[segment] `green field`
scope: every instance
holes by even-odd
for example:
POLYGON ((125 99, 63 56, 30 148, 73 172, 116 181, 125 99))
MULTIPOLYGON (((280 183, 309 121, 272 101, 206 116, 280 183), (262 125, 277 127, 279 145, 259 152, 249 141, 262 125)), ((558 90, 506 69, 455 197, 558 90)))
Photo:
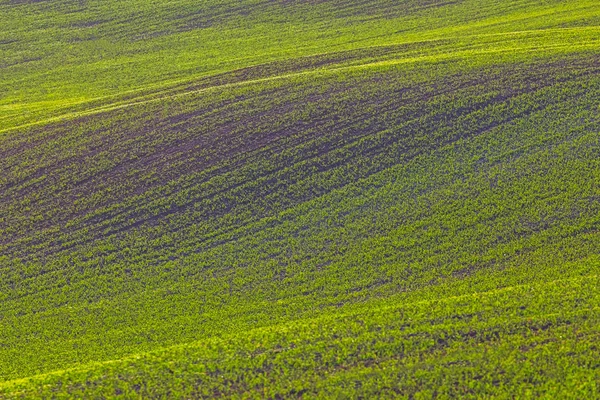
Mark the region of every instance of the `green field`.
POLYGON ((0 398, 499 398, 600 399, 600 3, 596 0, 318 0, 173 0, 0 0, 0 398))

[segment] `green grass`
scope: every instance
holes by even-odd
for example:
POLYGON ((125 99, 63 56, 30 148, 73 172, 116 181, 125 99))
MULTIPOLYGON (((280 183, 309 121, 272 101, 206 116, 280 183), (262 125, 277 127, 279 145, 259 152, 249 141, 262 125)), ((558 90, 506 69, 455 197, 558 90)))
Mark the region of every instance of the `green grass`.
MULTIPOLYGON (((359 396, 394 397, 398 395, 443 396, 503 395, 508 391, 519 397, 538 396, 568 397, 574 393, 590 398, 598 397, 597 383, 589 371, 597 368, 598 312, 595 289, 600 282, 596 275, 507 288, 487 292, 400 304, 357 308, 352 311, 239 333, 233 333, 191 344, 139 355, 114 362, 92 364, 78 369, 34 378, 39 391, 23 392, 42 397, 52 397, 52 388, 60 387, 63 393, 70 396, 111 397, 117 394, 146 397, 176 395, 190 398, 238 395, 251 392, 256 397, 354 397, 359 396)), ((33 381, 8 386, 17 394, 22 387, 29 389, 33 381)))
POLYGON ((410 0, 401 2, 383 1, 354 5, 351 1, 302 2, 293 5, 254 0, 241 2, 211 1, 200 7, 190 0, 181 0, 166 3, 134 1, 57 2, 51 1, 32 2, 4 1, 2 5, 0 51, 3 62, 2 100, 0 105, 5 111, 2 124, 9 128, 20 123, 31 122, 72 109, 87 108, 97 103, 110 104, 124 97, 167 88, 217 73, 278 60, 376 46, 444 39, 455 41, 445 49, 452 52, 475 47, 497 51, 499 42, 503 48, 553 46, 582 47, 592 50, 598 46, 598 8, 596 2, 579 0, 574 2, 549 1, 537 6, 528 1, 513 1, 509 4, 491 1, 463 1, 452 3, 439 0, 423 1, 410 0))
POLYGON ((599 396, 599 307, 600 151, 600 7, 593 1, 407 1, 239 2, 143 1, 48 2, 0 2, 0 269, 0 398, 214 397, 267 398, 442 397, 594 398, 599 396))

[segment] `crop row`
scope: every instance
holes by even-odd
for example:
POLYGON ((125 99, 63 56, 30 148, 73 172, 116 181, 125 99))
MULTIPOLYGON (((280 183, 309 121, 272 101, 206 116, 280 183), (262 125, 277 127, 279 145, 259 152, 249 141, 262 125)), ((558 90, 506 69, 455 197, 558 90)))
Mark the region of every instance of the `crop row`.
POLYGON ((472 68, 462 65, 417 65, 342 72, 320 78, 316 84, 303 77, 233 88, 206 96, 181 97, 157 107, 153 103, 29 132, 7 139, 3 158, 1 296, 0 310, 4 320, 0 365, 3 376, 11 378, 63 368, 71 364, 117 358, 162 346, 206 338, 237 328, 268 325, 272 321, 284 322, 395 295, 417 299, 449 281, 456 285, 445 296, 552 278, 594 273, 595 266, 589 259, 598 245, 598 116, 594 109, 598 88, 597 59, 584 55, 568 59, 472 68))
POLYGON ((0 397, 110 398, 115 396, 153 398, 169 397, 188 398, 220 397, 237 398, 278 398, 348 397, 408 398, 505 396, 510 394, 525 398, 544 396, 563 397, 575 396, 591 398, 598 396, 597 381, 600 365, 596 356, 598 349, 598 274, 510 287, 476 294, 404 303, 388 299, 375 307, 359 306, 344 312, 248 331, 233 331, 220 337, 134 356, 114 362, 94 364, 19 381, 5 383, 0 386, 0 397))

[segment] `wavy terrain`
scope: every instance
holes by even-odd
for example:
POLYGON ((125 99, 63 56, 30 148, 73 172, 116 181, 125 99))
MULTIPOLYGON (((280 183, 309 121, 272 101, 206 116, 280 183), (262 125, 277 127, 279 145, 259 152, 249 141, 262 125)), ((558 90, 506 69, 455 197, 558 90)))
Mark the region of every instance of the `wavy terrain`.
POLYGON ((595 1, 402 0, 242 1, 141 0, 37 1, 10 0, 0 2, 0 398, 486 398, 594 398, 600 396, 600 251, 600 5, 595 1))

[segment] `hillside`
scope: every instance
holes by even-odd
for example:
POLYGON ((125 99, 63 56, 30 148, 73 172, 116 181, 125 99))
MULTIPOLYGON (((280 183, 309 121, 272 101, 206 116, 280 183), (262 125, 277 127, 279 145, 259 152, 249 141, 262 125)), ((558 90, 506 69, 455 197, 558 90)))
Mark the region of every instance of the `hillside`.
POLYGON ((600 396, 600 110, 600 6, 597 1, 403 0, 240 1, 142 0, 36 1, 0 0, 0 398, 340 398, 431 397, 592 398, 600 396))

